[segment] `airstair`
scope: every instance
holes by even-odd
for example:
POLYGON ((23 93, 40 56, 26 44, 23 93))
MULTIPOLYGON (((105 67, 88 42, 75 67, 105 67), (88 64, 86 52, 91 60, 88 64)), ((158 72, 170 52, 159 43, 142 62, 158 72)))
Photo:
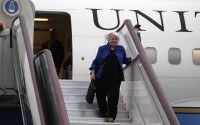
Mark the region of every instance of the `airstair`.
POLYGON ((9 93, 20 99, 16 102, 20 105, 24 125, 106 125, 110 124, 117 125, 179 125, 175 115, 172 109, 168 103, 159 84, 159 82, 149 62, 138 37, 130 21, 131 20, 126 20, 122 26, 118 31, 123 42, 125 43, 121 43, 125 48, 128 56, 134 56, 135 58, 134 62, 124 68, 125 77, 126 81, 122 82, 119 101, 117 117, 115 123, 107 123, 105 116, 100 115, 96 101, 96 98, 93 104, 86 103, 85 98, 86 92, 90 81, 58 80, 50 51, 46 50, 42 51, 36 55, 33 55, 32 47, 33 23, 34 7, 29 1, 21 0, 23 7, 28 7, 24 10, 22 9, 20 14, 10 18, 9 21, 3 20, 4 24, 7 24, 5 29, 0 32, 0 40, 5 42, 0 43, 2 52, 0 56, 3 60, 1 67, 1 81, 11 81, 8 87, 4 86, 5 82, 1 82, 0 90, 1 98, 6 95, 6 99, 9 98, 9 93), (8 78, 2 74, 7 73, 8 78))
MULTIPOLYGON (((66 108, 68 113, 69 119, 71 125, 97 125, 95 124, 101 125, 105 125, 110 123, 106 122, 106 120, 107 120, 105 116, 101 116, 99 111, 98 108, 96 98, 95 99, 93 103, 94 104, 88 104, 85 100, 85 96, 89 85, 89 81, 76 81, 64 80, 60 80, 60 83, 63 96, 65 103, 66 108)), ((116 119, 115 124, 122 125, 130 125, 132 124, 132 120, 130 117, 129 111, 126 110, 126 105, 127 104, 123 103, 123 98, 120 94, 118 109, 118 114, 116 119)))
MULTIPOLYGON (((85 100, 85 96, 89 85, 89 81, 78 81, 64 80, 60 80, 60 82, 61 88, 67 111, 70 124, 71 125, 104 125, 108 124, 125 125, 143 125, 141 118, 139 115, 138 110, 131 114, 131 111, 127 109, 126 103, 124 101, 123 95, 120 95, 119 99, 118 110, 117 119, 116 117, 115 123, 108 123, 106 118, 105 116, 101 116, 97 106, 96 97, 93 104, 88 104, 85 100)), ((136 91, 140 91, 141 94, 136 96, 138 99, 139 97, 141 102, 146 104, 147 107, 144 106, 146 114, 150 117, 147 119, 145 119, 146 125, 161 125, 163 124, 158 121, 157 121, 155 117, 150 115, 153 115, 152 112, 155 113, 150 109, 147 108, 151 108, 147 98, 143 92, 141 91, 143 91, 141 87, 139 87, 134 90, 136 91)))
MULTIPOLYGON (((169 105, 165 96, 162 91, 161 87, 159 86, 159 82, 151 66, 142 46, 138 37, 130 21, 131 20, 126 20, 121 28, 117 31, 120 35, 120 40, 125 42, 121 43, 125 48, 128 56, 135 57, 134 62, 128 66, 124 67, 125 77, 126 81, 122 82, 118 107, 118 112, 116 120, 113 124, 124 125, 177 125, 179 124, 174 113, 169 105)), ((70 124, 75 125, 102 125, 111 124, 107 122, 105 117, 100 115, 96 101, 96 98, 93 104, 89 104, 85 101, 85 97, 90 81, 78 81, 64 80, 60 80, 60 84, 65 104, 67 111, 70 124)))

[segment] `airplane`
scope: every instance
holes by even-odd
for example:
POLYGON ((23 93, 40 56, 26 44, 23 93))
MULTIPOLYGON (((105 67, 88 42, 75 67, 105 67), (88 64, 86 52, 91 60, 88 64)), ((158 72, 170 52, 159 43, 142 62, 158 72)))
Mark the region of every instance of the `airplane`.
MULTIPOLYGON (((200 64, 199 56, 200 48, 198 31, 200 30, 199 24, 200 16, 198 6, 200 1, 194 0, 190 1, 182 0, 170 1, 172 0, 160 0, 162 1, 154 0, 128 0, 122 1, 118 0, 112 1, 97 1, 93 2, 89 0, 84 2, 80 1, 70 1, 62 0, 58 2, 56 1, 45 1, 33 0, 36 9, 35 18, 45 18, 50 20, 47 22, 43 21, 35 21, 34 42, 34 51, 35 53, 39 52, 40 48, 42 42, 48 39, 47 32, 52 27, 56 28, 59 32, 57 37, 63 42, 66 52, 66 57, 71 54, 73 58, 72 77, 73 80, 89 80, 89 72, 88 67, 90 67, 91 63, 94 58, 99 46, 107 43, 105 36, 108 32, 116 31, 122 24, 125 19, 130 19, 134 25, 142 25, 138 31, 141 37, 141 42, 144 47, 162 86, 172 106, 181 105, 187 106, 187 102, 193 102, 193 107, 199 106, 199 86, 200 88, 199 80, 200 78, 198 72, 200 72, 199 66, 200 64)), ((59 78, 62 78, 61 73, 59 78)))
POLYGON ((199 81, 200 79, 199 75, 200 69, 199 70, 200 62, 200 48, 198 32, 200 28, 198 24, 200 19, 199 14, 199 1, 195 0, 185 1, 187 0, 178 0, 174 1, 170 0, 124 0, 94 1, 88 0, 84 1, 76 0, 71 1, 61 0, 60 1, 46 0, 41 1, 37 0, 31 0, 35 6, 35 18, 44 19, 49 19, 47 20, 35 20, 34 24, 33 41, 33 49, 35 54, 39 52, 42 42, 48 40, 48 30, 54 27, 57 31, 57 37, 63 44, 65 48, 65 60, 72 54, 72 71, 67 71, 61 70, 59 77, 65 79, 64 72, 71 72, 71 80, 89 81, 89 68, 93 59, 94 59, 99 46, 107 43, 105 38, 107 33, 116 31, 123 23, 125 19, 130 19, 133 24, 142 26, 138 30, 138 34, 140 35, 140 39, 154 70, 169 101, 172 107, 199 107, 200 103, 199 81))
POLYGON ((32 0, 36 8, 35 18, 48 18, 50 22, 35 22, 34 41, 35 46, 34 51, 37 53, 41 44, 41 41, 45 41, 45 35, 48 33, 43 30, 55 27, 60 31, 58 38, 62 41, 66 48, 66 54, 71 53, 73 58, 72 77, 73 80, 89 80, 89 72, 88 67, 90 67, 91 63, 95 56, 99 46, 107 43, 105 37, 107 33, 115 31, 122 25, 125 19, 130 19, 133 24, 141 26, 138 32, 140 35, 141 42, 146 51, 153 68, 168 99, 172 107, 177 110, 182 107, 194 108, 200 106, 200 90, 199 92, 200 85, 199 83, 200 79, 199 75, 200 69, 200 46, 199 42, 200 38, 198 34, 200 30, 199 23, 200 18, 199 1, 195 0, 190 1, 184 0, 149 0, 128 0, 122 1, 118 0, 100 1, 68 1, 64 0, 58 1, 46 1, 32 0))

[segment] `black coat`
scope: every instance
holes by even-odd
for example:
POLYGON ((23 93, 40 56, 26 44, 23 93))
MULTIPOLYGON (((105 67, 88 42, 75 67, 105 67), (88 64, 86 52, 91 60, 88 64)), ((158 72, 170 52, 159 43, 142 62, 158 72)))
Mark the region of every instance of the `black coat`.
MULTIPOLYGON (((49 50, 51 51, 55 66, 56 68, 58 74, 60 70, 60 68, 64 59, 64 48, 61 42, 57 40, 53 43, 53 44, 49 50)), ((50 41, 47 41, 43 43, 41 49, 41 50, 46 49, 48 49, 48 42, 50 41)))

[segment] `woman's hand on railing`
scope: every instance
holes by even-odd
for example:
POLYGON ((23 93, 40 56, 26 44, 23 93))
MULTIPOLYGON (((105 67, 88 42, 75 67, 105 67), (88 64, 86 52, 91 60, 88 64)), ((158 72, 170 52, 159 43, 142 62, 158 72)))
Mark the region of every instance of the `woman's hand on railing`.
POLYGON ((129 66, 133 64, 140 58, 138 54, 136 57, 129 57, 130 61, 130 63, 126 64, 126 66, 122 69, 124 70, 128 68, 129 66))
POLYGON ((133 62, 135 59, 135 57, 130 57, 131 62, 133 62))
POLYGON ((128 65, 134 61, 135 59, 135 57, 128 57, 128 63, 125 65, 128 65))

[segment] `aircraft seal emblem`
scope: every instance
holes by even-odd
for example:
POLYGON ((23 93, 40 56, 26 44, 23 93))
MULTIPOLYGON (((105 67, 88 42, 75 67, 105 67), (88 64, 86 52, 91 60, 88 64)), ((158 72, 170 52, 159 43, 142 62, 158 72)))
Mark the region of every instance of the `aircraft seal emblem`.
POLYGON ((18 0, 5 0, 3 3, 3 11, 9 16, 17 16, 15 15, 19 14, 21 8, 20 4, 18 0))

